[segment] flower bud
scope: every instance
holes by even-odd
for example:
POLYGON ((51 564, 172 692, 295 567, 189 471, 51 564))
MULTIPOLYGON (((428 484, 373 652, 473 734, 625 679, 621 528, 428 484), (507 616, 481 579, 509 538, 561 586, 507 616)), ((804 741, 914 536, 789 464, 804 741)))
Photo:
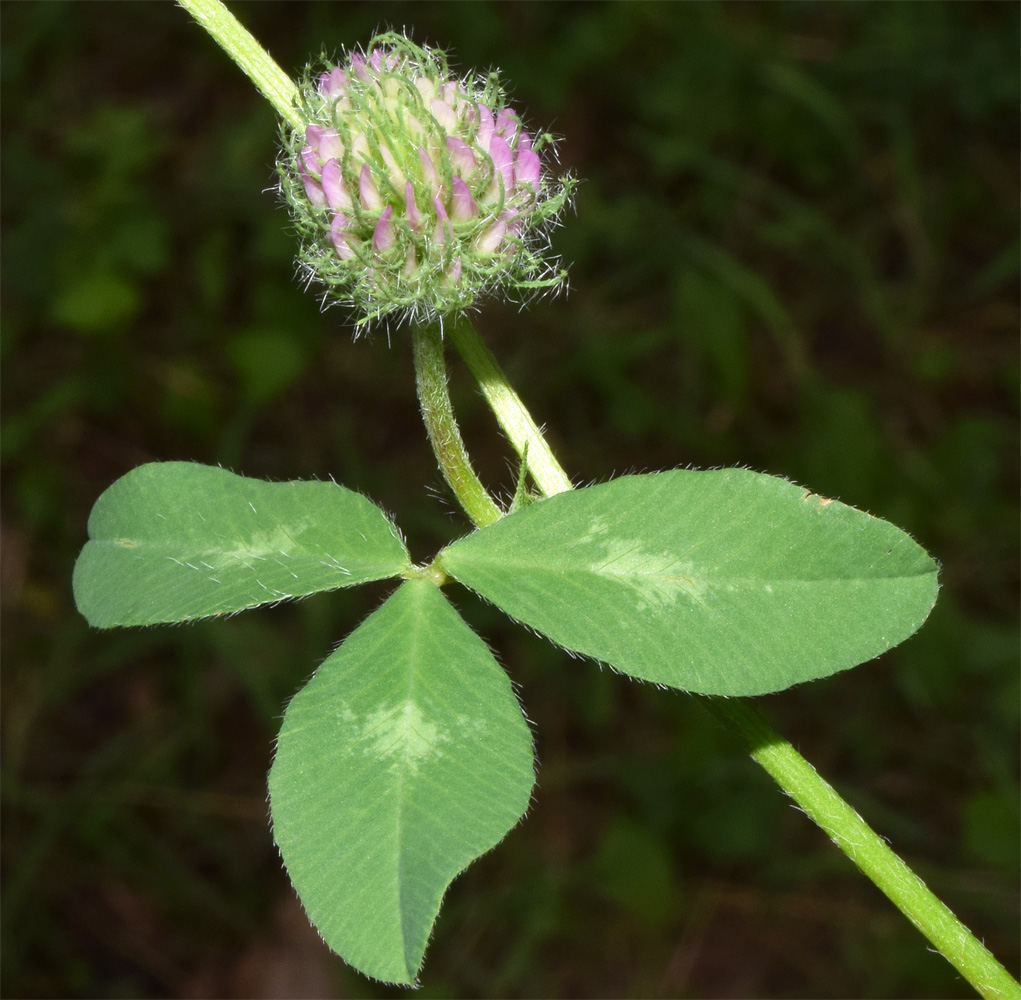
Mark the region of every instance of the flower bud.
POLYGON ((418 46, 399 34, 387 33, 374 38, 365 52, 348 52, 339 64, 308 72, 301 89, 304 129, 284 129, 284 150, 278 165, 282 189, 303 242, 298 261, 306 277, 325 284, 324 304, 335 300, 355 309, 359 326, 387 317, 426 322, 468 309, 485 295, 557 288, 566 276, 543 257, 550 229, 569 202, 576 182, 572 177, 553 178, 540 157, 553 138, 526 131, 495 78, 453 77, 442 52, 418 46))

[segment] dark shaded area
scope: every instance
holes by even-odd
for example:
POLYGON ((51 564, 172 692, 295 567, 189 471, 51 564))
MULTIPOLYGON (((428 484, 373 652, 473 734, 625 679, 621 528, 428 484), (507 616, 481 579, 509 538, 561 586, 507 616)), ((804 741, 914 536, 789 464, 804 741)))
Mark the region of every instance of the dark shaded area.
MULTIPOLYGON (((326 4, 237 4, 237 13, 289 72, 314 53, 362 42, 383 22, 450 49, 460 67, 500 65, 526 118, 563 136, 561 160, 586 180, 555 246, 573 264, 571 295, 527 310, 487 306, 478 323, 579 482, 636 469, 741 464, 784 475, 904 526, 944 564, 938 610, 916 638, 871 665, 759 701, 777 724, 1012 969, 1018 970, 1018 236, 1018 6, 1007 4, 326 4)), ((406 996, 366 982, 322 949, 294 905, 268 830, 264 781, 283 704, 328 652, 387 592, 382 585, 196 626, 93 633, 75 613, 69 583, 91 503, 113 479, 143 461, 189 458, 275 479, 334 476, 392 511, 420 561, 466 528, 442 490, 416 411, 408 339, 399 331, 353 343, 338 311, 321 314, 293 279, 287 217, 271 196, 275 116, 230 61, 172 4, 48 2, 0 7, 3 41, 3 995, 26 997, 406 996)), ((459 592, 454 599, 507 665, 535 725, 541 779, 529 818, 453 885, 435 931, 419 996, 968 997, 970 989, 688 697, 640 686, 558 653, 459 592)), ((513 489, 508 454, 461 368, 455 392, 468 440, 487 481, 513 489)))

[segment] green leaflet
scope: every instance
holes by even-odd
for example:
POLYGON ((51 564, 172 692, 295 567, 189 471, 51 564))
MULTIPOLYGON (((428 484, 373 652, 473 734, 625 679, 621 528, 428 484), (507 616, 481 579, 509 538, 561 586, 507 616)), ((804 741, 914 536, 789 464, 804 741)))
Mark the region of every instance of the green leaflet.
POLYGON ((787 481, 739 469, 707 471, 672 471, 627 477, 546 499, 454 543, 437 556, 438 567, 517 619, 566 648, 600 659, 635 677, 712 695, 754 695, 778 690, 868 661, 908 637, 922 624, 934 604, 938 588, 936 562, 901 529, 853 508, 818 496, 787 481))
POLYGON ((401 574, 410 564, 405 545, 384 513, 363 496, 332 483, 315 481, 274 483, 238 476, 224 469, 185 462, 165 462, 140 466, 113 483, 98 499, 89 518, 89 538, 75 565, 73 584, 77 607, 93 626, 105 627, 182 621, 221 614, 401 574))
POLYGON ((364 974, 392 983, 413 984, 446 887, 471 861, 500 841, 527 809, 534 780, 531 736, 508 679, 487 649, 430 581, 408 580, 339 647, 288 706, 269 780, 274 835, 293 883, 309 915, 328 945, 364 974))

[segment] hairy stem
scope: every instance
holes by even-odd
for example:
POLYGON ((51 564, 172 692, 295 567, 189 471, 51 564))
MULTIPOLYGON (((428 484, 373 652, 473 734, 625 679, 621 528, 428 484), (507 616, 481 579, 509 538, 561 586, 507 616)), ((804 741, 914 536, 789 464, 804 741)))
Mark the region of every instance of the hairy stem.
POLYGON ((471 464, 458 428, 448 391, 441 330, 435 323, 416 327, 413 332, 413 349, 417 392, 426 429, 440 468, 453 493, 473 523, 479 528, 497 521, 503 515, 480 481, 471 464))
POLYGON ((304 123, 297 110, 296 101, 298 94, 295 84, 257 41, 219 0, 179 0, 180 4, 213 38, 246 74, 283 119, 299 129, 304 123))
POLYGON ((696 696, 727 727, 739 735, 752 756, 824 832, 974 987, 983 998, 1021 997, 1021 988, 1011 975, 868 824, 761 715, 750 700, 696 696))
POLYGON ((546 497, 573 489, 573 484, 553 454, 542 433, 507 378, 493 354, 488 349, 475 329, 467 319, 460 318, 447 327, 451 341, 466 363, 505 433, 541 492, 546 497))

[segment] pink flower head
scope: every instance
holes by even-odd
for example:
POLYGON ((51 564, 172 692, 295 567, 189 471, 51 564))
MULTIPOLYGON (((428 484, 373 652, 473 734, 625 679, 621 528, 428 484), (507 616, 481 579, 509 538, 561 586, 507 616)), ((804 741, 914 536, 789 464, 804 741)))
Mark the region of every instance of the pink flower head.
POLYGON ((385 72, 392 72, 399 64, 399 60, 394 53, 390 52, 380 47, 374 47, 369 51, 368 64, 369 68, 375 76, 379 77, 385 72))
POLYGON ((325 130, 324 126, 311 124, 307 126, 305 130, 305 139, 307 147, 318 153, 319 143, 322 135, 325 130))
POLYGON ((309 174, 317 174, 320 170, 320 164, 318 158, 317 148, 312 145, 305 145, 300 149, 299 165, 299 169, 309 174))
POLYGON ((299 107, 307 119, 287 136, 288 150, 280 163, 281 187, 291 205, 306 243, 300 260, 310 277, 322 276, 330 295, 355 305, 365 323, 396 311, 427 321, 470 307, 486 291, 555 287, 563 278, 540 257, 546 242, 541 236, 570 198, 571 181, 558 183, 544 174, 540 152, 548 139, 525 131, 518 113, 508 105, 494 76, 459 79, 450 72, 444 55, 389 32, 374 39, 364 51, 350 51, 337 64, 308 77, 299 107))

